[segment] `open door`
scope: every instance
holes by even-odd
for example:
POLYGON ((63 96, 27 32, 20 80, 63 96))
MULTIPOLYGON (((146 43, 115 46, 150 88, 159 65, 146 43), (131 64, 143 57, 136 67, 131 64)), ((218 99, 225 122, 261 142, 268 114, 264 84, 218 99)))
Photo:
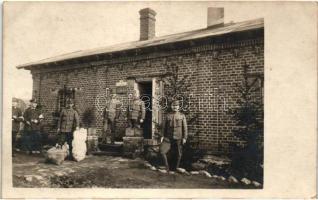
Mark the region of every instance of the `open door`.
POLYGON ((146 113, 145 120, 143 126, 144 143, 149 145, 153 145, 157 144, 157 140, 156 134, 158 134, 160 130, 158 128, 162 123, 162 118, 163 112, 159 104, 162 98, 164 89, 163 86, 163 81, 157 78, 138 78, 135 80, 128 80, 128 85, 130 88, 130 90, 136 90, 140 97, 140 99, 144 101, 146 109, 146 113))
POLYGON ((144 102, 145 106, 146 113, 145 115, 145 119, 142 125, 143 131, 143 135, 144 139, 152 139, 152 135, 153 131, 152 126, 152 118, 153 114, 152 113, 153 110, 152 105, 153 107, 152 98, 153 93, 152 91, 153 87, 152 86, 152 81, 148 82, 139 82, 138 84, 138 88, 140 96, 140 99, 144 102))
POLYGON ((162 109, 160 106, 160 102, 162 98, 163 94, 163 83, 160 79, 156 78, 153 78, 152 82, 153 90, 152 90, 153 92, 152 97, 153 95, 152 102, 152 109, 153 107, 152 116, 152 126, 153 134, 152 138, 155 139, 155 134, 158 134, 160 130, 159 131, 159 126, 163 125, 162 124, 162 109))

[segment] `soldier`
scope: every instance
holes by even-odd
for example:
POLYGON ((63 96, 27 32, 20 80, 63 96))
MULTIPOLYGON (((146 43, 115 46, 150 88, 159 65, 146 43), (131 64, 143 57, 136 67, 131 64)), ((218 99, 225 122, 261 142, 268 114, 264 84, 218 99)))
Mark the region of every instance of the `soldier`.
POLYGON ((41 119, 43 119, 44 118, 37 106, 37 102, 36 99, 31 99, 30 102, 31 103, 29 109, 28 107, 24 113, 25 133, 27 135, 26 139, 27 139, 26 143, 26 147, 30 154, 33 153, 40 153, 41 147, 40 128, 41 130, 41 119))
POLYGON ((57 131, 59 135, 59 141, 58 143, 62 146, 66 141, 69 147, 69 158, 71 161, 72 157, 72 147, 73 133, 75 129, 79 131, 79 116, 77 111, 73 108, 74 104, 73 100, 72 99, 68 99, 66 103, 66 108, 62 109, 58 123, 58 129, 57 131))
POLYGON ((171 105, 172 113, 167 114, 166 120, 163 124, 163 136, 161 139, 162 142, 160 146, 160 152, 163 158, 166 168, 167 172, 168 171, 170 170, 167 158, 167 154, 170 150, 171 148, 177 150, 177 161, 176 166, 177 172, 179 167, 182 155, 182 145, 186 143, 187 138, 188 134, 187 129, 187 123, 185 115, 179 112, 179 102, 177 101, 173 101, 171 105))
POLYGON ((17 99, 13 99, 12 106, 12 156, 14 156, 14 151, 16 143, 16 139, 17 135, 20 130, 20 122, 24 121, 23 120, 22 112, 20 108, 17 107, 18 103, 17 99))
POLYGON ((102 140, 102 142, 107 142, 107 132, 109 126, 111 131, 110 135, 111 143, 112 144, 114 144, 115 136, 116 123, 121 113, 121 108, 120 101, 118 100, 115 92, 112 92, 111 97, 108 101, 103 112, 103 116, 104 132, 102 140))
POLYGON ((134 91, 132 95, 132 101, 129 101, 129 105, 128 106, 127 111, 128 127, 131 128, 136 128, 134 127, 140 128, 140 124, 144 122, 145 116, 145 105, 143 101, 139 99, 139 98, 136 91, 134 91))

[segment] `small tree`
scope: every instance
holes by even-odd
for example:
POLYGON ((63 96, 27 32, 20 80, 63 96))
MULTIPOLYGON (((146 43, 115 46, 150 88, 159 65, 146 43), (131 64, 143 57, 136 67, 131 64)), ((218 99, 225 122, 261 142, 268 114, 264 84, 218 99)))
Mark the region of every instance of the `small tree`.
MULTIPOLYGON (((170 108, 170 106, 173 100, 177 99, 182 101, 182 105, 186 105, 188 99, 186 94, 189 89, 190 85, 187 81, 189 77, 189 75, 180 75, 179 72, 179 67, 177 64, 173 63, 168 67, 168 73, 167 73, 165 78, 164 79, 165 85, 167 88, 166 93, 165 93, 167 98, 168 104, 168 108, 170 108)), ((187 108, 183 107, 182 110, 184 112, 189 112, 187 108)))
POLYGON ((255 97, 255 92, 260 91, 261 87, 255 86, 256 79, 252 82, 249 81, 248 70, 249 66, 246 64, 243 65, 243 81, 237 85, 237 90, 239 94, 239 98, 237 101, 237 107, 230 110, 230 112, 236 122, 236 127, 233 131, 235 136, 239 138, 243 143, 243 145, 234 145, 234 152, 232 155, 232 170, 242 176, 259 179, 259 181, 262 181, 262 170, 260 166, 263 162, 263 144, 262 140, 263 130, 263 101, 255 97))
MULTIPOLYGON (((179 71, 179 67, 176 63, 171 63, 168 69, 168 73, 164 79, 166 89, 165 93, 167 101, 168 108, 168 112, 171 111, 171 105, 172 101, 177 100, 179 100, 181 104, 180 111, 181 112, 187 116, 188 121, 188 125, 192 126, 193 125, 197 123, 197 114, 193 114, 190 110, 189 104, 190 98, 188 95, 189 88, 191 85, 188 80, 189 79, 189 75, 188 74, 184 75, 180 75, 179 71)), ((195 131, 190 129, 189 131, 195 131)))
MULTIPOLYGON (((189 81, 189 74, 181 75, 179 72, 179 67, 176 63, 171 63, 168 68, 168 72, 164 78, 165 88, 165 96, 167 101, 168 109, 167 111, 170 112, 170 106, 173 100, 179 100, 182 106, 180 108, 182 113, 186 115, 188 127, 189 134, 188 136, 188 140, 184 147, 182 159, 182 163, 183 167, 190 168, 191 164, 204 156, 203 155, 207 152, 198 148, 199 143, 197 139, 198 139, 199 131, 194 128, 197 123, 198 115, 190 111, 189 103, 190 99, 188 93, 190 89, 189 88, 191 85, 189 81)), ((162 126, 156 124, 158 130, 162 131, 162 126)))

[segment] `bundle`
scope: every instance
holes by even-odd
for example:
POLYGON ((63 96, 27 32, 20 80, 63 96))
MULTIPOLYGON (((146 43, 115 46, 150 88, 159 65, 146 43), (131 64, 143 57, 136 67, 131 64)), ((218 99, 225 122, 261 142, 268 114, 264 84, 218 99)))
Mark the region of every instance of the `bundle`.
POLYGON ((85 157, 87 150, 86 142, 87 138, 87 130, 83 128, 80 129, 75 131, 74 131, 72 144, 73 150, 72 148, 72 153, 74 160, 79 161, 83 160, 85 157))

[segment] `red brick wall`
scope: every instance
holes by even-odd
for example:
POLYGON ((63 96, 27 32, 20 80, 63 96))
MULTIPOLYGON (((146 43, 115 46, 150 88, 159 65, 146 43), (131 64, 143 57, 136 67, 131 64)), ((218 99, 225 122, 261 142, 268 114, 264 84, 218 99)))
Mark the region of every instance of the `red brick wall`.
MULTIPOLYGON (((33 70, 33 90, 37 91, 48 125, 53 123, 52 113, 56 111, 57 97, 55 90, 64 88, 62 86, 81 88, 81 90, 76 92, 76 104, 81 116, 85 110, 90 107, 95 107, 97 120, 96 124, 97 128, 97 133, 100 134, 102 126, 102 106, 105 101, 105 94, 106 88, 114 88, 117 82, 133 76, 144 77, 165 73, 167 70, 166 66, 172 63, 179 65, 179 72, 180 76, 189 75, 188 81, 192 84, 189 88, 188 95, 191 95, 191 114, 198 114, 198 123, 189 129, 199 131, 200 148, 206 149, 216 152, 227 152, 229 142, 239 142, 232 134, 234 123, 227 111, 231 107, 235 106, 238 93, 234 90, 236 84, 243 80, 242 69, 242 65, 246 62, 250 67, 249 73, 264 73, 264 62, 263 37, 242 40, 213 45, 213 44, 171 51, 157 52, 151 52, 145 55, 129 56, 109 59, 101 62, 97 65, 93 63, 78 64, 70 66, 54 66, 54 70, 44 68, 40 70, 33 70), (238 55, 234 54, 236 48, 238 51, 238 55), (41 76, 35 75, 41 72, 41 76)), ((124 129, 125 105, 118 125, 118 134, 124 134, 124 129)), ((126 106, 127 103, 127 95, 119 95, 126 106)))

